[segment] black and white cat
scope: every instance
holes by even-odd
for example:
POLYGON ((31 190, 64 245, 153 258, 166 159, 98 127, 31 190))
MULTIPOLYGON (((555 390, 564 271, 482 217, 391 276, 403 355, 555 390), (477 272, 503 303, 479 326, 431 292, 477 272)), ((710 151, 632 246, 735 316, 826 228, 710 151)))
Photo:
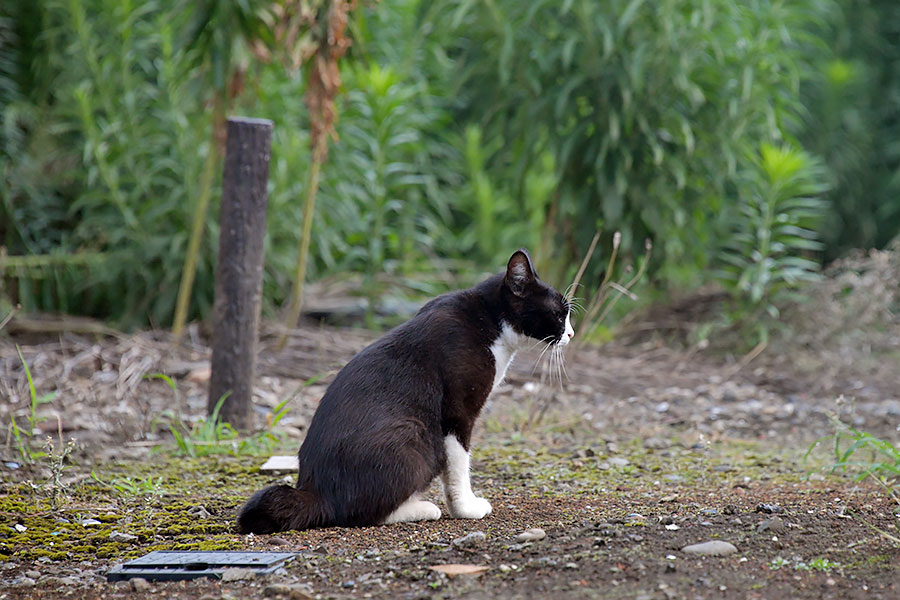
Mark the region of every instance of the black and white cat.
POLYGON ((472 492, 469 475, 472 426, 489 395, 502 380, 517 350, 530 338, 561 346, 573 337, 566 298, 538 278, 527 250, 521 248, 510 257, 506 272, 491 277, 471 289, 445 294, 430 301, 409 321, 384 335, 351 359, 331 383, 317 409, 299 453, 299 472, 296 487, 281 485, 267 487, 253 495, 240 511, 237 524, 242 533, 262 533, 330 526, 364 526, 441 518, 441 509, 420 497, 436 476, 442 475, 449 514, 455 518, 481 519, 492 512, 490 503, 472 492))

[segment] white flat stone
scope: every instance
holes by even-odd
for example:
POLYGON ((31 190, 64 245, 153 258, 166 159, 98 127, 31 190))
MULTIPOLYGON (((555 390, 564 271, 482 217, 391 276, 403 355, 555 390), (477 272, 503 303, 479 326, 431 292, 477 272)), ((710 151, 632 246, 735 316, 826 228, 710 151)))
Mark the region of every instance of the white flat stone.
POLYGON ((291 456, 272 456, 260 467, 260 471, 267 472, 296 472, 299 467, 298 457, 295 455, 291 456))
POLYGON ((737 552, 737 548, 730 543, 722 541, 711 541, 707 542, 689 545, 681 549, 684 553, 705 556, 721 556, 731 554, 737 552))

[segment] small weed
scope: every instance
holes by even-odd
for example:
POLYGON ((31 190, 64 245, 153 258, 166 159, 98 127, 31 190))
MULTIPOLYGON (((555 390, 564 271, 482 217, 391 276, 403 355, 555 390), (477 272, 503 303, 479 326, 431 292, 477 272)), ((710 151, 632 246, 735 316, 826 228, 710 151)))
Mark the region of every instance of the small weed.
POLYGON ((790 565, 789 561, 777 555, 769 564, 769 569, 774 571, 779 569, 790 565))
POLYGON ((70 439, 65 445, 60 437, 59 449, 55 448, 52 438, 48 436, 45 443, 45 447, 48 451, 43 455, 49 458, 50 478, 46 485, 49 488, 51 503, 54 508, 58 506, 64 498, 68 496, 68 490, 66 485, 62 480, 62 475, 66 466, 66 462, 68 457, 76 447, 76 439, 70 439))
POLYGON ((20 349, 17 344, 17 351, 24 368, 29 387, 30 405, 30 410, 27 416, 27 427, 23 428, 19 427, 14 415, 10 414, 11 422, 8 428, 7 441, 7 447, 14 441, 17 449, 23 461, 27 463, 34 463, 39 459, 47 456, 46 452, 33 448, 33 440, 38 425, 46 419, 37 415, 38 406, 54 401, 56 397, 56 392, 50 392, 41 396, 37 394, 30 368, 20 349))
MULTIPOLYGON (((170 410, 162 413, 159 418, 167 422, 166 426, 175 439, 177 453, 193 457, 207 456, 214 454, 250 455, 269 454, 281 441, 281 437, 273 430, 289 412, 288 403, 290 399, 286 399, 274 407, 266 419, 266 429, 249 436, 242 436, 229 423, 220 421, 219 414, 222 406, 229 394, 227 392, 219 399, 210 415, 189 426, 181 418, 179 414, 170 410)), ((163 379, 178 397, 177 384, 168 376, 161 374, 147 375, 147 378, 163 379)), ((304 387, 318 381, 319 375, 306 381, 304 387)))
MULTIPOLYGON (((900 508, 900 448, 887 441, 845 424, 835 413, 829 413, 829 417, 835 429, 835 434, 821 438, 812 444, 803 457, 806 459, 816 447, 824 443, 832 443, 834 460, 830 467, 831 472, 858 472, 856 479, 860 481, 869 478, 883 488, 900 508)), ((899 535, 892 534, 871 525, 869 526, 894 543, 900 544, 900 523, 895 523, 899 535)), ((842 395, 838 400, 839 405, 845 401, 842 395)))
POLYGON ((115 478, 108 482, 104 481, 92 470, 91 473, 91 478, 100 485, 115 491, 122 495, 128 496, 160 495, 165 492, 161 487, 161 482, 159 478, 154 479, 152 474, 143 479, 129 476, 119 478, 115 478))
POLYGON ((803 570, 812 570, 822 572, 830 572, 835 569, 839 569, 841 566, 839 563, 833 562, 823 557, 812 559, 808 564, 800 563, 794 568, 801 571, 801 564, 803 570))

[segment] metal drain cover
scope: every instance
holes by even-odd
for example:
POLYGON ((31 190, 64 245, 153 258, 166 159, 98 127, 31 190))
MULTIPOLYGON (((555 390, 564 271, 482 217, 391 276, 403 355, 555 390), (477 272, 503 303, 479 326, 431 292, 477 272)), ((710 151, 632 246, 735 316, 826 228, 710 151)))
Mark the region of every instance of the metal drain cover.
POLYGON ((253 569, 259 574, 271 573, 297 555, 291 552, 278 552, 200 551, 154 551, 144 556, 114 567, 107 572, 107 581, 120 581, 135 578, 141 578, 151 581, 181 580, 205 577, 220 579, 223 571, 230 568, 238 568, 253 569))

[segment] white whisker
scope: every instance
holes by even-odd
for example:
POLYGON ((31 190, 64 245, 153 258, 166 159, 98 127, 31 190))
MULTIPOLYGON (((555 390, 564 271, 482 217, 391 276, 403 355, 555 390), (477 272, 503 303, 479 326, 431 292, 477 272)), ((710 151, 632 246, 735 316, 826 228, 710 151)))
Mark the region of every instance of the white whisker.
POLYGON ((539 364, 547 351, 547 350, 551 348, 553 344, 552 344, 547 343, 541 352, 536 360, 534 365, 532 369, 532 375, 539 364))

